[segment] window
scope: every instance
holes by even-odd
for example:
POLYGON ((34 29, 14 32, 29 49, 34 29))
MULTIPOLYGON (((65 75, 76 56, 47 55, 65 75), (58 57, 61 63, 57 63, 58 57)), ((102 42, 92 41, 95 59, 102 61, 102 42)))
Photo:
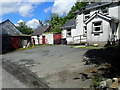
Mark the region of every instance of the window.
POLYGON ((102 21, 98 21, 100 22, 93 22, 93 32, 101 32, 102 30, 102 21))
POLYGON ((87 32, 87 26, 84 26, 83 33, 84 36, 86 36, 87 32))
POLYGON ((108 7, 101 7, 101 9, 102 13, 107 14, 108 14, 108 7))
POLYGON ((90 18, 90 11, 86 11, 85 13, 84 20, 88 20, 86 19, 90 18))
POLYGON ((71 35, 71 29, 68 29, 67 32, 67 36, 70 37, 71 35))

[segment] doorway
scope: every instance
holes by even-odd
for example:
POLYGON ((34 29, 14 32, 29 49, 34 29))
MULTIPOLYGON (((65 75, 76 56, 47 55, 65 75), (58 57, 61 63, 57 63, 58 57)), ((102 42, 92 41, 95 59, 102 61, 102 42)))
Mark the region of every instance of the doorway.
POLYGON ((46 44, 46 40, 45 36, 42 36, 42 44, 46 44))

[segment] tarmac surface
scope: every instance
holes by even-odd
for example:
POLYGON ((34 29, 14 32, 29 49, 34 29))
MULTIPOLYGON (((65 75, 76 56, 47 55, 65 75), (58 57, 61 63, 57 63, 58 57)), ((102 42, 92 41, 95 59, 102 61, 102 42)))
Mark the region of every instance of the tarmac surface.
MULTIPOLYGON (((88 49, 76 48, 70 48, 69 46, 57 45, 53 46, 49 46, 39 47, 31 49, 19 51, 11 53, 6 54, 2 56, 3 67, 6 71, 3 70, 3 73, 7 76, 3 76, 3 80, 5 80, 5 78, 12 79, 8 77, 10 76, 11 77, 7 72, 11 73, 16 79, 14 81, 15 83, 20 81, 18 88, 25 87, 23 88, 32 87, 40 87, 59 88, 89 88, 91 84, 91 79, 89 79, 82 81, 80 73, 81 73, 90 68, 94 66, 90 66, 84 65, 84 62, 82 62, 82 57, 84 54, 88 49), (23 83, 24 85, 21 84, 23 83), (17 79, 19 80, 16 80, 17 79)), ((5 83, 4 81, 3 85, 5 88, 5 83)), ((11 85, 10 87, 12 87, 11 85)))

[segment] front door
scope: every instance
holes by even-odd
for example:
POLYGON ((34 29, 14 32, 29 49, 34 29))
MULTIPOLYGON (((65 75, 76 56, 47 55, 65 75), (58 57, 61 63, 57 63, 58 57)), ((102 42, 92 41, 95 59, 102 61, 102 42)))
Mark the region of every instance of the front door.
POLYGON ((42 36, 42 44, 46 44, 46 40, 45 36, 42 36))

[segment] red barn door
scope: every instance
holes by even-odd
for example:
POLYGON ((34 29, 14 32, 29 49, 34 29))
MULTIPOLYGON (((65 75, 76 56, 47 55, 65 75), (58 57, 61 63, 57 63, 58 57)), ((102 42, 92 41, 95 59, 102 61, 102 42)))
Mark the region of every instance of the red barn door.
POLYGON ((45 36, 42 36, 42 44, 46 44, 46 40, 45 36))

